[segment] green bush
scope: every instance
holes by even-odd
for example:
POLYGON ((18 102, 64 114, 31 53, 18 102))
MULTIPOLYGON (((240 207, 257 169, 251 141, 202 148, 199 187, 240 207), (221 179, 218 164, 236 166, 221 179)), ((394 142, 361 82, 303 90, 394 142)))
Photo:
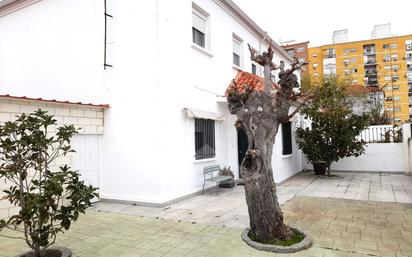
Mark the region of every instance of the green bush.
POLYGON ((91 204, 91 199, 97 195, 95 187, 85 185, 81 180, 79 172, 71 170, 67 165, 60 167, 60 171, 51 171, 50 166, 55 159, 75 151, 71 149, 70 143, 72 136, 77 133, 73 125, 59 127, 53 137, 48 132, 51 126, 56 126, 56 120, 44 111, 39 110, 29 115, 23 114, 15 121, 6 123, 0 127, 0 178, 5 179, 11 184, 10 188, 4 191, 10 203, 19 207, 19 213, 12 216, 7 220, 0 220, 0 230, 8 228, 22 231, 24 235, 23 239, 34 252, 36 256, 44 256, 47 248, 55 242, 58 233, 69 229, 72 222, 78 219, 79 213, 83 213, 91 204))
POLYGON ((358 156, 364 152, 364 145, 367 143, 356 138, 368 125, 369 119, 369 115, 358 115, 354 114, 350 106, 349 95, 344 85, 340 85, 336 79, 329 79, 324 81, 322 85, 315 89, 314 96, 302 111, 306 119, 311 121, 311 128, 297 128, 297 142, 299 147, 310 162, 325 162, 328 170, 328 175, 330 175, 330 164, 344 157, 358 156))

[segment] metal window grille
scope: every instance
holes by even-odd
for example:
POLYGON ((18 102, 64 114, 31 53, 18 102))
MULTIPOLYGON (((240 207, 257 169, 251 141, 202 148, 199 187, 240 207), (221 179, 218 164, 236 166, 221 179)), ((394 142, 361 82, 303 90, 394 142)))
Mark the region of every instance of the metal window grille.
POLYGON ((215 121, 207 119, 197 119, 196 117, 195 122, 195 159, 197 160, 202 159, 211 158, 215 157, 215 121))

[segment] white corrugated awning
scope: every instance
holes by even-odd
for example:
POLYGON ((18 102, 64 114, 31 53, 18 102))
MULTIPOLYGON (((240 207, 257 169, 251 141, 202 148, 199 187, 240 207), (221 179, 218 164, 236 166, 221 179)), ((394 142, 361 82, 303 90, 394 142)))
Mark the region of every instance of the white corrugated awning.
POLYGON ((224 121, 225 119, 225 118, 224 114, 220 113, 212 112, 208 111, 185 107, 183 110, 184 110, 189 118, 195 118, 208 119, 220 121, 224 121))

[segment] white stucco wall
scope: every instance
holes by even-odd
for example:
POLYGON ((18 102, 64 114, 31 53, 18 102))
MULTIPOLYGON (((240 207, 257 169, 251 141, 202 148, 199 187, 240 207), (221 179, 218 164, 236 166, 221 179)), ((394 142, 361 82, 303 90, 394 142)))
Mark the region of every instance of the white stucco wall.
MULTIPOLYGON (((238 70, 232 67, 232 38, 233 32, 243 40, 242 59, 244 71, 252 71, 246 43, 251 44, 254 48, 264 50, 267 46, 260 43, 261 39, 232 15, 225 11, 212 0, 195 0, 196 4, 210 14, 211 47, 209 55, 192 47, 192 0, 176 1, 160 0, 154 1, 108 0, 108 12, 114 17, 110 32, 114 42, 111 63, 114 67, 103 71, 104 30, 103 1, 85 0, 43 0, 27 8, 0 18, 0 93, 22 96, 110 104, 111 108, 105 111, 105 132, 100 141, 102 151, 100 161, 100 196, 104 198, 141 202, 162 203, 200 190, 203 182, 202 167, 216 163, 222 166, 230 166, 237 174, 237 135, 233 125, 236 118, 229 114, 225 103, 218 103, 216 95, 223 95, 226 88, 238 70), (216 123, 216 159, 198 162, 194 160, 194 122, 181 111, 185 107, 225 113, 228 120, 216 123)), ((283 159, 279 154, 279 134, 274 155, 275 180, 279 182, 301 169, 301 157, 295 147, 292 156, 283 159)), ((276 52, 274 58, 275 63, 286 59, 276 52)))
MULTIPOLYGON (((372 143, 366 145, 364 154, 358 157, 351 157, 342 159, 335 163, 331 164, 331 171, 357 171, 380 172, 405 172, 405 164, 403 160, 404 156, 402 143, 372 143)), ((305 162, 305 169, 313 169, 312 165, 305 162)))

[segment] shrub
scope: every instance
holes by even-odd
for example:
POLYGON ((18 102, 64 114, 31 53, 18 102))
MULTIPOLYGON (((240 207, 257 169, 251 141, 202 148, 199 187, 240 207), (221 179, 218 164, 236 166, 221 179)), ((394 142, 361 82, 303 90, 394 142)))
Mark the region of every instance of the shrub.
POLYGON ((36 256, 45 256, 47 248, 55 242, 58 233, 69 229, 72 222, 78 219, 79 213, 83 213, 91 204, 91 200, 95 195, 97 198, 96 188, 86 185, 81 181, 79 172, 73 170, 67 165, 62 166, 59 171, 52 171, 49 166, 58 158, 75 151, 71 149, 70 142, 73 135, 79 132, 72 125, 59 127, 53 136, 49 134, 50 127, 56 126, 56 120, 44 111, 39 110, 31 114, 23 114, 15 121, 6 123, 0 127, 0 178, 5 179, 12 185, 4 191, 11 204, 19 206, 19 213, 5 220, 0 220, 0 229, 9 228, 23 231, 24 239, 36 256))

